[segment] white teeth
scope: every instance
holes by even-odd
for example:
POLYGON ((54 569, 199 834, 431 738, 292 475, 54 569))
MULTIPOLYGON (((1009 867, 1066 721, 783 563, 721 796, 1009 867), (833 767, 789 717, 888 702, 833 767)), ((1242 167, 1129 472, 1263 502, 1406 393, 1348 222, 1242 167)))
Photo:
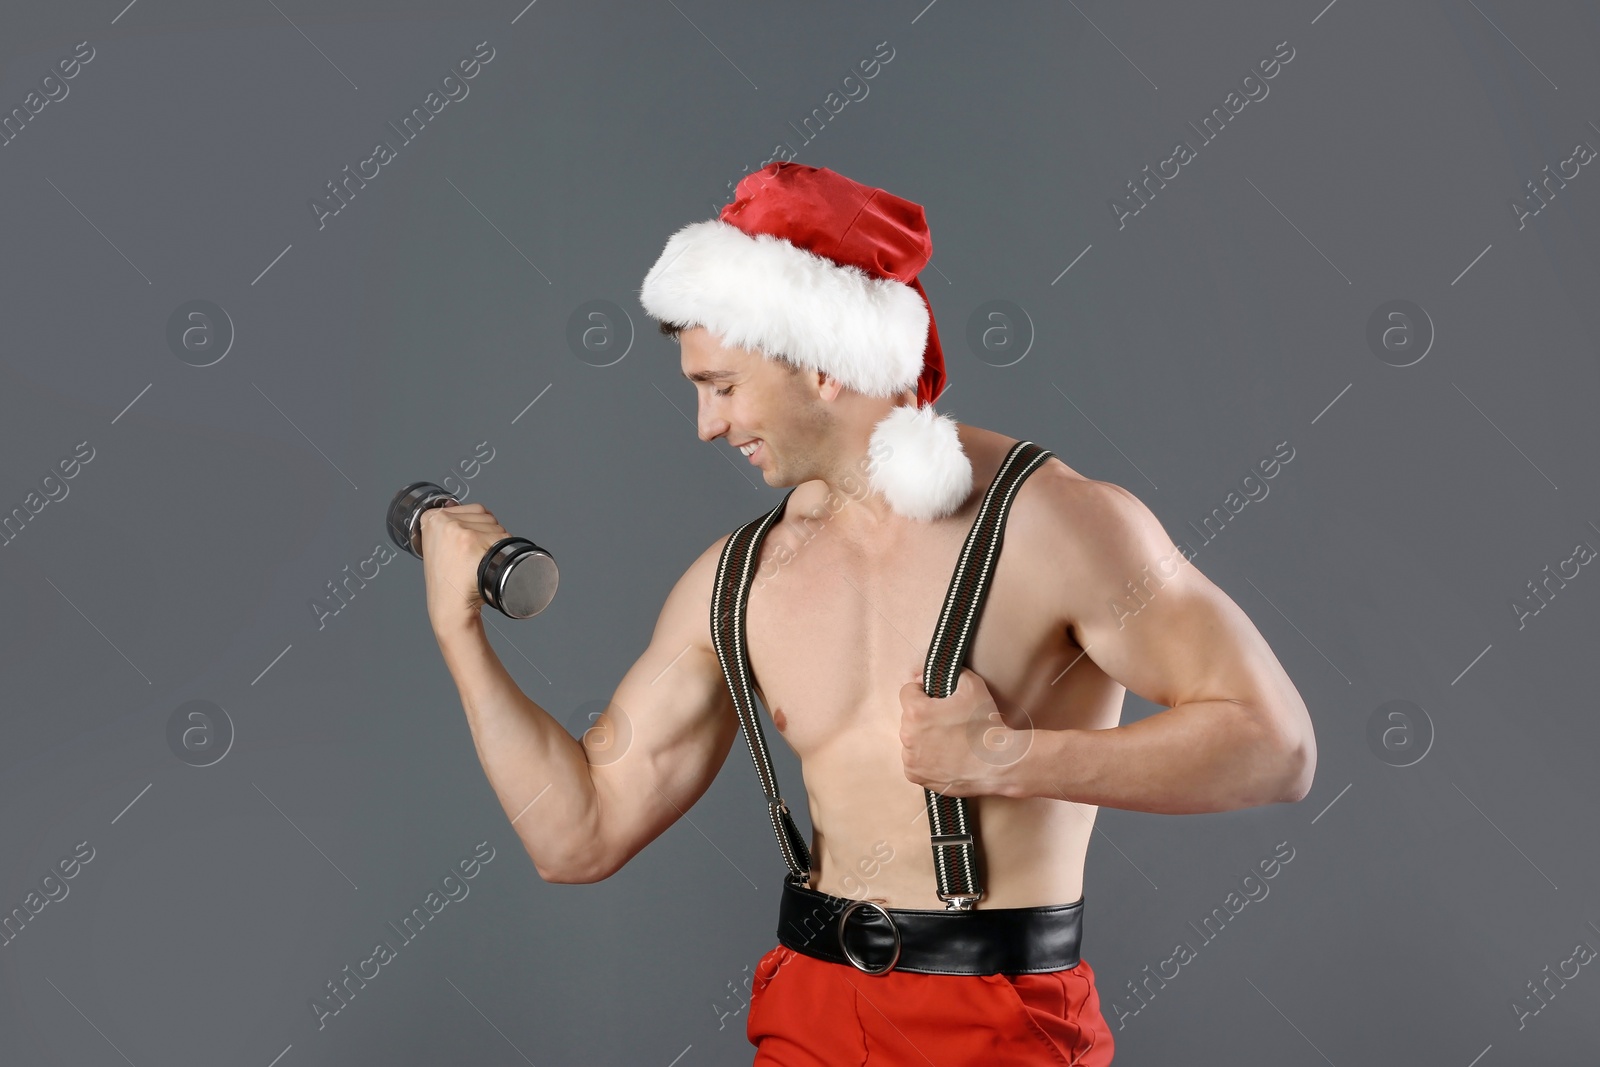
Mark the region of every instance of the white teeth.
POLYGON ((740 448, 741 453, 748 457, 751 455, 759 443, 759 441, 754 441, 740 448))

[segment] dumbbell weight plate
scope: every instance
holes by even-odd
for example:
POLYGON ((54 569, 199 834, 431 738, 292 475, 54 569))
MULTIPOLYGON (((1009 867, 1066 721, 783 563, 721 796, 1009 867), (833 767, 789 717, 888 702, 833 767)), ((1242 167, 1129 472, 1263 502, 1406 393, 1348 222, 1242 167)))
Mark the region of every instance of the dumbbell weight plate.
POLYGON ((558 570, 552 556, 527 538, 507 537, 495 543, 485 555, 478 569, 478 588, 486 602, 512 619, 529 618, 543 611, 553 599, 558 583, 558 570))
POLYGON ((434 483, 419 481, 406 486, 398 492, 392 500, 387 515, 387 530, 393 542, 417 558, 422 559, 422 534, 419 523, 422 514, 431 507, 442 506, 455 499, 452 494, 434 483))

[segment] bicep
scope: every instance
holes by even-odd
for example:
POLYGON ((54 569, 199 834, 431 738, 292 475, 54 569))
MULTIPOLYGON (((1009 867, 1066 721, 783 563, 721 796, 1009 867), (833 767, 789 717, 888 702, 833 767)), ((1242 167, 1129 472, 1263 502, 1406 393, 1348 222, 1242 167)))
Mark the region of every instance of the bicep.
POLYGON ((606 709, 589 728, 584 745, 600 805, 602 831, 624 863, 686 812, 710 786, 730 750, 739 723, 710 639, 710 597, 718 542, 680 578, 664 603, 648 646, 624 676, 606 709))

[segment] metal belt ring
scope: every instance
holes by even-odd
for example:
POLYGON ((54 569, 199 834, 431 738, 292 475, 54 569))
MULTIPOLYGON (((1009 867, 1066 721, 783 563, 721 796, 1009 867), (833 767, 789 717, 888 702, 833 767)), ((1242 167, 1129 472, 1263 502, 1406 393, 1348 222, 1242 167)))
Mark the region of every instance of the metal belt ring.
POLYGON ((874 901, 862 899, 853 901, 840 913, 838 929, 838 940, 841 950, 849 962, 859 970, 871 975, 882 975, 892 969, 897 961, 901 951, 901 935, 891 915, 883 906, 874 901), (878 910, 889 924, 894 937, 894 951, 888 963, 880 969, 869 968, 851 952, 845 941, 845 927, 848 919, 855 909, 864 906, 869 906, 878 910))

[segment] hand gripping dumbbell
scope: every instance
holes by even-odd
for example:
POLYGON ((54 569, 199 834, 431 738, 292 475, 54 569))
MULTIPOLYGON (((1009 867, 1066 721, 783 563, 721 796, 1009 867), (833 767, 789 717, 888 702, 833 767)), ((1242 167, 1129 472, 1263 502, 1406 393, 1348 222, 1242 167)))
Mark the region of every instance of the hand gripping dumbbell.
MULTIPOLYGON (((525 619, 541 613, 554 597, 558 582, 558 570, 551 554, 526 538, 509 536, 492 544, 480 563, 477 573, 478 591, 485 602, 512 619, 525 619)), ((427 509, 460 503, 451 493, 434 483, 422 481, 405 486, 393 498, 387 513, 387 530, 397 546, 418 558, 422 558, 421 516, 427 509)))

